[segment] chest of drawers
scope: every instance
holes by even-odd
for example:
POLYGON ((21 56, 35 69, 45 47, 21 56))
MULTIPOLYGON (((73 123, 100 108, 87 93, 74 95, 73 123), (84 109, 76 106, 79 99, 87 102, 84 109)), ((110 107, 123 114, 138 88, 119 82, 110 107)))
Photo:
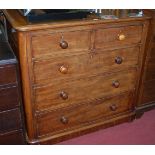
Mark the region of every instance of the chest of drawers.
POLYGON ((96 20, 80 21, 45 24, 27 25, 23 22, 23 27, 20 22, 13 23, 9 20, 16 17, 10 16, 11 10, 4 12, 10 26, 16 29, 15 36, 8 29, 10 43, 14 36, 18 42, 18 52, 21 68, 23 89, 24 101, 27 125, 27 135, 29 144, 47 144, 56 143, 66 139, 102 128, 115 125, 119 123, 132 120, 135 115, 135 105, 137 98, 137 94, 143 61, 144 55, 144 49, 147 31, 149 22, 147 17, 131 18, 127 18, 116 20, 96 20))
POLYGON ((4 42, 0 42, 0 144, 25 144, 24 131, 23 115, 21 105, 21 98, 19 82, 18 70, 17 61, 14 55, 13 54, 11 49, 6 41, 2 41, 4 42))

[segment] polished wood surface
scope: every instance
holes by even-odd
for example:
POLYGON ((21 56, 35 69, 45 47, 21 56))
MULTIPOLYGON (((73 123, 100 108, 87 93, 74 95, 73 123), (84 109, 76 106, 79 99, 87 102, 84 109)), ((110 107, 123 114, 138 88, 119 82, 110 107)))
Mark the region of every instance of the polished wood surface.
POLYGON ((131 110, 132 105, 131 104, 132 97, 132 93, 126 93, 128 94, 118 96, 108 99, 105 101, 101 100, 97 100, 95 104, 95 102, 86 104, 74 105, 71 107, 60 109, 43 114, 39 115, 37 119, 38 125, 38 137, 47 135, 45 134, 50 134, 51 136, 59 133, 66 132, 75 128, 79 128, 85 125, 90 125, 99 121, 108 119, 108 117, 112 117, 113 115, 120 114, 129 110, 131 110))
POLYGON ((20 111, 17 107, 17 109, 9 110, 4 112, 0 112, 0 133, 7 132, 14 130, 20 129, 21 127, 21 116, 20 111))
MULTIPOLYGON (((26 114, 27 136, 28 143, 33 144, 49 144, 61 141, 65 139, 69 138, 96 130, 102 127, 103 128, 131 120, 135 117, 135 108, 143 62, 145 55, 144 49, 149 21, 148 17, 141 17, 133 18, 125 17, 115 20, 92 19, 54 22, 33 24, 27 23, 23 17, 15 10, 3 10, 7 20, 11 27, 7 29, 12 28, 16 30, 17 38, 17 54, 19 57, 22 80, 25 114, 26 114)), ((16 41, 9 41, 13 48, 16 41)), ((14 40, 11 34, 8 40, 14 40)))
POLYGON ((95 47, 98 49, 103 48, 107 48, 113 46, 111 47, 116 47, 125 45, 136 44, 141 42, 142 27, 141 25, 135 26, 131 26, 127 25, 129 26, 122 26, 114 28, 100 29, 97 30, 96 34, 95 47), (121 39, 121 36, 124 36, 124 39, 121 39))
POLYGON ((35 104, 36 110, 40 111, 49 109, 67 106, 72 104, 73 105, 77 103, 86 102, 99 98, 103 98, 109 96, 113 96, 120 93, 135 89, 136 75, 137 70, 129 70, 115 74, 104 76, 106 75, 90 76, 92 77, 66 82, 60 82, 58 81, 46 87, 36 88, 34 93, 35 97, 35 104), (67 92, 68 96, 64 101, 64 98, 60 96, 62 91, 67 92), (117 85, 118 82, 120 86, 117 85))

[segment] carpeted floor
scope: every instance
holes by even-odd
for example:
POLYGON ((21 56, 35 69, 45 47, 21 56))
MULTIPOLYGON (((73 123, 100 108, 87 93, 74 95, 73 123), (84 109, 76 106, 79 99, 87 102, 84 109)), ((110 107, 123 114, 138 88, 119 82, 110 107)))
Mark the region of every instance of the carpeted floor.
POLYGON ((104 144, 113 145, 139 145, 151 145, 155 144, 155 110, 151 110, 151 111, 145 113, 141 118, 134 121, 130 123, 126 123, 109 128, 97 131, 98 132, 93 132, 93 133, 82 136, 69 140, 60 143, 58 144, 69 145, 98 145, 96 144, 100 145, 104 144))

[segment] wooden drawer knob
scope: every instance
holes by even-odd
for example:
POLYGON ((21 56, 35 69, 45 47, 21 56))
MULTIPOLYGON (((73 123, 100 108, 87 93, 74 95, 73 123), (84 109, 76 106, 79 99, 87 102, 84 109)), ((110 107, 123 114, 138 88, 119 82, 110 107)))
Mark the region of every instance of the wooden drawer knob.
POLYGON ((64 116, 62 116, 60 120, 63 124, 67 124, 68 122, 68 118, 67 118, 64 116))
POLYGON ((118 57, 115 58, 115 63, 120 64, 124 61, 123 60, 122 58, 118 56, 118 57))
POLYGON ((116 111, 117 110, 117 106, 114 104, 110 106, 111 111, 116 111))
POLYGON ((63 41, 60 42, 60 46, 63 50, 64 49, 68 48, 68 43, 67 42, 63 40, 63 41))
POLYGON ((113 81, 112 84, 113 87, 118 88, 120 85, 119 81, 113 81))
POLYGON ((68 72, 68 68, 65 66, 61 66, 59 69, 60 72, 64 74, 66 74, 68 72))
POLYGON ((65 92, 63 90, 60 94, 60 97, 64 100, 68 99, 68 94, 65 92))
POLYGON ((119 34, 118 36, 118 40, 122 41, 125 40, 126 36, 123 34, 119 34))

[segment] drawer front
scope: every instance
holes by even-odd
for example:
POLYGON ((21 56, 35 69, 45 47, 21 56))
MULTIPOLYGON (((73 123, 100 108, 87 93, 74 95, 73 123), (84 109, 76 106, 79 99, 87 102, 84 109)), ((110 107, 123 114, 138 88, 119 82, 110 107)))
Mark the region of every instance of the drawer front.
POLYGON ((16 69, 15 65, 8 65, 6 66, 0 66, 0 85, 7 84, 16 83, 16 69))
POLYGON ((123 26, 125 27, 111 28, 103 29, 99 29, 96 31, 95 46, 97 48, 108 48, 120 46, 129 45, 139 43, 141 42, 142 32, 142 26, 123 26))
POLYGON ((0 114, 0 133, 3 133, 8 132, 14 130, 20 129, 21 127, 21 118, 20 111, 19 109, 15 109, 13 110, 2 112, 0 114))
POLYGON ((89 54, 83 54, 79 55, 62 57, 58 57, 48 60, 39 61, 34 63, 34 83, 39 85, 40 84, 47 84, 53 82, 54 80, 58 80, 62 79, 65 80, 74 78, 78 78, 82 76, 86 77, 95 74, 107 72, 115 72, 119 70, 126 69, 132 66, 136 66, 138 63, 139 47, 134 47, 132 48, 122 49, 110 51, 100 51, 93 55, 89 54))
POLYGON ((57 134, 63 132, 67 130, 71 130, 75 128, 77 129, 78 128, 83 127, 90 124, 93 124, 98 121, 102 121, 108 118, 108 116, 113 117, 113 115, 130 110, 131 110, 132 104, 132 95, 127 93, 113 98, 108 99, 105 101, 96 101, 96 103, 92 103, 80 105, 76 105, 72 107, 61 109, 44 114, 40 115, 37 119, 37 123, 38 127, 37 126, 38 132, 38 136, 42 136, 48 134, 57 134))
POLYGON ((54 33, 37 36, 33 36, 31 40, 32 40, 32 48, 33 54, 31 55, 35 58, 38 58, 49 55, 56 55, 69 54, 72 52, 84 50, 88 50, 90 45, 90 32, 88 31, 72 31, 72 32, 54 33))
POLYGON ((21 145, 26 144, 25 141, 24 136, 22 132, 23 131, 15 131, 1 135, 0 136, 0 145, 21 145))
POLYGON ((90 77, 68 82, 58 81, 46 87, 37 88, 34 90, 35 96, 35 100, 36 104, 35 105, 37 110, 44 110, 46 109, 59 107, 77 103, 86 102, 87 102, 93 99, 100 98, 117 94, 130 90, 134 89, 136 80, 136 70, 126 70, 128 71, 120 72, 118 73, 105 76, 103 75, 90 77))
POLYGON ((0 111, 5 110, 11 109, 12 108, 16 108, 14 107, 19 106, 19 100, 18 89, 15 85, 15 87, 8 88, 4 88, 0 89, 0 111))

